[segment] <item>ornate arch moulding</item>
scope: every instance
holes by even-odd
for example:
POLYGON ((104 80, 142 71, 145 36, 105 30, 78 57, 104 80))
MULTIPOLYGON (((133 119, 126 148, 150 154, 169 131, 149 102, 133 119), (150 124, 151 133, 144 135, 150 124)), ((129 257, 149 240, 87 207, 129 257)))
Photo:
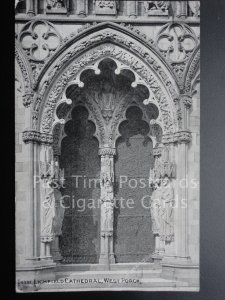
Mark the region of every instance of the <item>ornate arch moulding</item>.
MULTIPOLYGON (((128 57, 128 55, 133 56, 133 50, 136 50, 134 58, 134 61, 129 64, 127 60, 126 62, 132 71, 139 71, 139 77, 143 77, 143 68, 146 73, 153 73, 154 71, 161 80, 161 84, 165 83, 164 85, 165 89, 169 90, 170 97, 173 99, 178 99, 178 89, 174 79, 170 77, 170 81, 167 73, 163 70, 168 67, 160 64, 155 60, 151 57, 149 53, 145 52, 144 53, 145 58, 148 57, 149 63, 152 68, 148 71, 146 67, 141 60, 136 57, 143 51, 142 47, 134 44, 134 41, 127 41, 120 37, 115 33, 104 32, 96 36, 92 37, 92 41, 98 42, 105 43, 107 41, 113 42, 113 45, 109 44, 107 51, 106 46, 107 45, 103 44, 106 48, 102 50, 102 57, 107 55, 113 58, 116 55, 110 49, 110 47, 116 47, 115 45, 119 43, 124 43, 122 48, 120 49, 121 53, 124 52, 124 55, 128 57), (124 49, 126 47, 130 46, 129 51, 124 49), (133 45, 132 50, 131 48, 131 44, 133 45), (116 39, 117 43, 114 43, 116 39)), ((49 90, 49 86, 50 84, 56 76, 56 74, 63 64, 69 65, 70 60, 74 59, 73 52, 76 54, 79 48, 86 52, 86 63, 84 58, 82 62, 81 60, 82 57, 80 53, 80 58, 77 59, 80 64, 79 68, 84 67, 87 62, 88 58, 90 66, 92 59, 88 54, 88 50, 85 43, 81 43, 81 45, 76 46, 74 49, 69 49, 67 53, 65 53, 63 57, 59 59, 58 65, 56 64, 50 69, 49 76, 44 80, 43 78, 40 94, 44 96, 49 90)), ((63 79, 61 78, 65 82, 64 87, 67 83, 68 79, 68 69, 63 79)), ((58 85, 58 90, 60 90, 59 83, 58 85)), ((148 81, 147 74, 145 75, 145 76, 148 81)), ((146 65, 148 63, 145 59, 146 65)), ((119 67, 117 71, 119 73, 119 67)), ((78 70, 76 74, 80 71, 78 70)), ((94 57, 95 56, 97 58, 95 53, 94 57)), ((58 92, 61 93, 62 91, 58 92)))
MULTIPOLYGON (((170 74, 171 78, 176 82, 176 78, 171 67, 166 62, 163 56, 157 48, 157 47, 153 46, 153 41, 149 43, 139 34, 132 30, 128 27, 114 23, 110 22, 101 22, 101 23, 88 26, 84 26, 84 30, 80 31, 76 34, 72 34, 70 39, 66 38, 62 41, 61 46, 54 55, 47 60, 46 63, 38 77, 37 81, 35 85, 37 87, 39 86, 42 79, 51 67, 64 52, 66 53, 68 49, 82 39, 86 38, 87 44, 86 46, 93 46, 93 41, 88 42, 88 38, 93 34, 97 33, 101 33, 102 30, 106 29, 110 29, 115 30, 115 33, 120 34, 124 34, 135 42, 139 42, 145 50, 145 51, 136 51, 136 54, 138 54, 144 58, 147 53, 143 53, 148 50, 156 56, 161 64, 164 65, 170 74)), ((109 35, 104 38, 110 41, 116 42, 116 35, 113 39, 113 35, 107 34, 109 35)), ((74 54, 69 57, 63 57, 63 64, 60 66, 59 64, 59 70, 65 62, 69 60, 74 54)), ((125 44, 121 39, 117 41, 119 44, 125 46, 126 42, 125 44)), ((85 46, 84 48, 86 51, 87 49, 85 46)))
MULTIPOLYGON (((164 95, 159 86, 158 87, 158 94, 159 92, 158 98, 161 97, 159 102, 161 101, 161 103, 155 102, 157 101, 145 101, 145 104, 153 103, 154 104, 158 107, 159 112, 161 111, 160 106, 161 105, 165 106, 164 107, 164 115, 160 116, 162 120, 166 113, 168 115, 167 118, 167 123, 169 119, 170 125, 168 122, 165 126, 169 128, 168 126, 172 127, 173 125, 172 118, 173 118, 170 107, 170 104, 165 102, 168 97, 164 95)), ((89 57, 93 57, 99 50, 100 55, 100 59, 98 58, 97 64, 95 61, 95 67, 97 67, 100 62, 105 58, 103 57, 102 56, 103 50, 106 49, 107 55, 107 57, 109 57, 115 61, 117 64, 117 59, 116 59, 110 55, 115 54, 119 54, 114 50, 116 49, 110 47, 106 45, 105 46, 97 48, 93 53, 89 54, 89 57)), ((52 106, 51 99, 51 92, 49 98, 51 100, 45 109, 46 114, 43 118, 43 122, 41 123, 42 127, 42 129, 46 132, 52 128, 49 122, 50 122, 51 117, 51 115, 49 119, 49 110, 50 110, 52 106)), ((72 81, 67 80, 67 81, 64 88, 62 92, 65 96, 65 91, 70 85, 74 84, 78 84, 80 81, 80 76, 83 71, 90 68, 88 64, 87 67, 82 66, 84 67, 83 68, 82 72, 79 72, 76 78, 71 80, 72 81)), ((157 84, 157 83, 153 77, 148 75, 148 72, 146 68, 143 66, 139 67, 140 68, 142 72, 144 67, 144 71, 147 77, 147 81, 150 80, 150 81, 156 88, 157 84)), ((150 95, 152 94, 151 90, 146 83, 146 80, 133 81, 137 84, 144 84, 150 91, 150 95)), ((132 69, 126 67, 122 67, 131 70, 133 74, 135 71, 132 69)), ((139 61, 135 61, 135 65, 137 66, 138 62, 139 61)), ((52 95, 55 96, 54 91, 53 89, 52 95)), ((74 68, 72 65, 71 67, 72 71, 74 68)), ((125 52, 124 54, 129 55, 129 54, 125 52)), ((139 78, 137 75, 134 77, 139 78)), ((62 86, 59 83, 58 86, 62 86)), ((160 120, 157 121, 160 123, 160 120)), ((86 59, 83 61, 87 61, 86 59)), ((118 67, 116 70, 118 71, 118 67)), ((173 130, 171 129, 171 131, 175 131, 173 130)), ((121 68, 121 63, 120 66, 121 68)))

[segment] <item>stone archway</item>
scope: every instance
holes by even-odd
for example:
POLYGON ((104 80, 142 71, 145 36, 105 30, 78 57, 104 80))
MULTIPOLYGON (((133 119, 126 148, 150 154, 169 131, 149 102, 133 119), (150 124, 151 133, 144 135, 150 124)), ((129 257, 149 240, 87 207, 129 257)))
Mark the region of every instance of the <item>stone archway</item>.
MULTIPOLYGON (((68 174, 67 161, 71 159, 71 155, 65 151, 71 152, 69 145, 65 148, 65 143, 68 139, 68 135, 72 137, 71 132, 68 128, 73 119, 73 111, 79 107, 85 106, 89 115, 88 119, 92 120, 96 129, 93 133, 99 141, 100 147, 99 153, 101 156, 101 173, 99 178, 97 168, 93 179, 100 180, 101 193, 95 201, 100 200, 101 214, 101 254, 98 249, 98 239, 95 235, 96 244, 95 247, 97 256, 100 255, 100 263, 107 264, 107 254, 109 250, 111 264, 115 261, 114 252, 115 244, 113 240, 115 229, 113 223, 115 223, 114 211, 112 209, 112 223, 109 229, 104 222, 104 216, 109 207, 104 207, 104 203, 107 203, 109 199, 105 202, 104 198, 109 196, 104 189, 105 182, 106 178, 110 178, 110 182, 114 187, 114 161, 113 156, 118 155, 115 147, 117 138, 121 135, 119 128, 126 121, 127 115, 127 108, 132 107, 140 107, 143 111, 143 116, 146 121, 141 121, 148 130, 144 135, 146 139, 148 134, 150 146, 146 159, 150 161, 150 154, 153 158, 152 148, 153 143, 150 139, 155 135, 150 125, 148 125, 150 121, 158 117, 158 107, 153 103, 146 106, 142 103, 144 99, 149 98, 149 92, 146 86, 140 84, 137 86, 131 86, 135 79, 134 74, 128 70, 122 70, 119 75, 114 72, 119 68, 114 60, 106 58, 98 62, 98 74, 91 69, 81 72, 80 79, 83 84, 79 86, 76 81, 72 82, 67 88, 65 92, 65 96, 72 101, 72 108, 67 104, 62 102, 58 105, 56 114, 59 120, 63 117, 66 121, 65 127, 57 125, 53 132, 54 148, 54 157, 62 156, 56 160, 61 161, 60 167, 65 169, 68 174), (121 106, 124 110, 118 110, 121 106), (109 241, 105 242, 107 237, 109 241), (109 245, 110 249, 106 249, 109 245)), ((62 227, 62 243, 61 248, 64 263, 84 262, 95 263, 97 258, 88 259, 89 255, 85 253, 85 249, 80 249, 83 255, 71 254, 78 245, 74 245, 73 240, 79 243, 78 239, 74 238, 73 229, 73 220, 65 221, 69 219, 69 215, 73 215, 73 209, 69 209, 70 213, 65 211, 65 215, 62 227)), ((79 156, 78 153, 70 162, 70 170, 77 172, 82 182, 84 179, 78 166, 75 170, 72 166, 79 156)), ((72 188, 79 193, 70 177, 65 184, 70 186, 65 190, 73 194, 72 188)), ((150 262, 150 255, 154 251, 154 240, 150 238, 150 254, 146 249, 144 254, 150 262)), ((88 235, 92 244, 91 237, 88 232, 82 236, 83 230, 76 229, 80 235, 80 240, 85 239, 88 235)), ((145 238, 145 233, 150 235, 151 226, 141 234, 141 239, 145 238)), ((151 224, 151 217, 148 208, 148 218, 147 222, 141 222, 144 227, 146 223, 151 224)), ((100 216, 98 209, 93 203, 96 213, 100 216)), ((145 177, 149 175, 151 163, 145 177)), ((95 224, 100 224, 100 220, 96 220, 95 224)), ((84 147, 82 153, 87 152, 84 147)), ((86 174, 83 174, 86 178, 90 177, 86 174)), ((84 197, 84 190, 80 190, 84 197)), ((147 130, 140 128, 141 132, 147 130)), ((86 250, 91 249, 91 247, 86 247, 86 250)), ((159 137, 155 137, 157 143, 159 137)), ((118 157, 121 158, 121 152, 118 157)), ((132 236, 129 241, 132 242, 132 236)))
MULTIPOLYGON (((70 86, 74 85, 81 89, 85 86, 81 75, 87 70, 91 70, 96 75, 100 74, 99 65, 104 58, 113 60, 116 64, 115 75, 118 75, 131 72, 131 87, 135 89, 144 86, 148 92, 146 98, 141 99, 139 106, 156 106, 159 115, 150 122, 153 145, 153 154, 163 168, 168 165, 172 167, 171 160, 182 166, 181 170, 176 179, 186 176, 187 143, 191 140, 191 136, 186 124, 189 104, 187 97, 182 98, 176 83, 168 67, 160 55, 148 48, 143 48, 139 40, 130 35, 131 41, 123 40, 125 35, 112 25, 109 32, 105 24, 98 32, 93 33, 90 29, 88 42, 84 41, 85 35, 80 40, 76 39, 74 44, 70 42, 68 48, 63 53, 59 51, 55 61, 47 71, 45 76, 40 76, 38 92, 34 99, 32 117, 32 132, 24 132, 24 142, 34 138, 43 145, 37 147, 36 152, 40 154, 40 161, 46 163, 44 153, 55 151, 49 155, 54 163, 60 154, 60 148, 62 129, 60 125, 64 124, 68 113, 66 106, 73 104, 66 92, 70 86), (162 156, 162 151, 166 147, 169 153, 166 157, 162 156), (160 141, 157 141, 158 134, 157 127, 161 127, 160 141), (58 114, 59 107, 64 104, 62 112, 58 114)), ((100 198, 108 200, 102 202, 101 211, 101 216, 112 215, 113 183, 112 179, 114 175, 113 170, 108 167, 113 166, 116 153, 115 144, 117 138, 120 134, 119 129, 120 122, 126 119, 126 113, 127 103, 124 99, 116 106, 112 116, 109 108, 106 112, 97 104, 87 98, 86 105, 92 119, 96 125, 96 136, 99 142, 99 154, 101 158, 101 174, 100 178, 101 190, 100 198), (105 126, 110 118, 110 127, 105 126)), ((106 265, 115 261, 113 250, 113 224, 105 220, 105 225, 101 230, 100 262, 106 265)), ((186 249, 187 239, 187 232, 180 233, 174 238, 174 231, 164 250, 171 257, 175 256, 188 257, 186 249)), ((48 256, 51 239, 41 239, 45 246, 41 251, 43 257, 48 256)), ((176 226, 185 227, 187 218, 185 211, 182 219, 177 220, 176 226)), ((158 176, 167 176, 173 183, 175 175, 169 170, 168 174, 163 172, 158 176)), ((175 193, 186 194, 176 187, 175 193)), ((147 117, 147 122, 151 121, 147 117)))

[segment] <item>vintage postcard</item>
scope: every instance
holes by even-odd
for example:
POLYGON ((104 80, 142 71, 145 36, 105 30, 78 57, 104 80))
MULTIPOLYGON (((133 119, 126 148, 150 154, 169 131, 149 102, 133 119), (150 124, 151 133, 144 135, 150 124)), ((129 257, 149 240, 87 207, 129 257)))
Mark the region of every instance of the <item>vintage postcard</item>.
POLYGON ((49 0, 16 0, 15 5, 15 92, 16 174, 16 289, 17 293, 34 292, 123 290, 138 291, 199 291, 199 207, 200 109, 200 1, 153 1, 49 0))

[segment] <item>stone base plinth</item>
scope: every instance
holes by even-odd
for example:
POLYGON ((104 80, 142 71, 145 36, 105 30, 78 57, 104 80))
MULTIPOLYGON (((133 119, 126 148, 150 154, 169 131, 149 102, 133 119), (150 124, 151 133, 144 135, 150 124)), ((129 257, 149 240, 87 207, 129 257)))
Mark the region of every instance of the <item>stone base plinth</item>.
POLYGON ((188 283, 190 287, 199 287, 199 266, 195 264, 192 263, 190 259, 184 258, 179 258, 181 259, 177 259, 169 261, 168 259, 166 260, 163 259, 162 264, 162 275, 161 273, 162 278, 169 279, 174 279, 184 281, 188 283))
POLYGON ((29 263, 22 265, 16 267, 16 291, 19 292, 30 292, 39 290, 40 286, 45 280, 45 282, 47 281, 54 280, 56 276, 55 277, 55 272, 56 264, 51 260, 44 260, 46 261, 34 262, 33 264, 29 263))

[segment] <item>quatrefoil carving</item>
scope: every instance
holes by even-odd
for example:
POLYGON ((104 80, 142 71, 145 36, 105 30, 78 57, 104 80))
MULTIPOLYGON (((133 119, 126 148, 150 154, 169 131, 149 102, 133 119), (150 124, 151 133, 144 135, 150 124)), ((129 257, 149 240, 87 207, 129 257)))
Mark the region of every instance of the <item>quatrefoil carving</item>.
POLYGON ((172 23, 164 26, 160 31, 156 40, 156 45, 160 51, 169 61, 177 63, 185 62, 193 51, 198 43, 198 39, 193 31, 188 25, 180 23, 172 23))
POLYGON ((27 23, 22 30, 19 37, 20 42, 22 47, 25 51, 29 59, 35 61, 39 62, 43 62, 55 52, 59 48, 61 41, 61 37, 50 22, 42 20, 36 20, 27 23))

